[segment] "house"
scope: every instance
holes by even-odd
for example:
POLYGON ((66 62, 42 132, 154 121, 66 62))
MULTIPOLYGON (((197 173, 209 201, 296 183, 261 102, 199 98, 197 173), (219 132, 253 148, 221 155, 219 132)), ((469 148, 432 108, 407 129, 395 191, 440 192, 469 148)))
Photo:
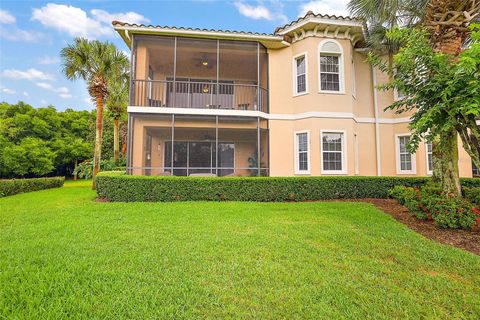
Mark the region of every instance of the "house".
MULTIPOLYGON (((271 34, 130 24, 114 21, 112 25, 131 49, 132 76, 128 112, 128 173, 139 175, 288 176, 302 175, 425 176, 432 173, 431 144, 421 144, 416 154, 410 154, 406 148, 409 138, 409 115, 383 110, 396 99, 402 99, 401 94, 376 90, 376 85, 387 82, 388 77, 365 62, 364 31, 363 22, 354 18, 315 14, 308 12, 304 17, 278 28, 271 34)), ((463 148, 459 147, 461 176, 472 177, 472 163, 463 148)))

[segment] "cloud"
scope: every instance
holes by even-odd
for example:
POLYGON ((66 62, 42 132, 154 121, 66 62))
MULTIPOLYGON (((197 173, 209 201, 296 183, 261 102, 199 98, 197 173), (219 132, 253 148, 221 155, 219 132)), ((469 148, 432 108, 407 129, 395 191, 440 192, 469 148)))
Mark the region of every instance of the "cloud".
POLYGON ((24 71, 15 69, 8 69, 3 71, 2 76, 8 78, 16 79, 33 80, 42 80, 47 81, 54 80, 54 76, 43 72, 33 68, 24 71))
POLYGON ((348 10, 347 12, 346 6, 349 0, 312 0, 312 1, 299 5, 299 16, 303 16, 310 10, 316 14, 340 15, 344 16, 348 15, 348 10))
POLYGON ((46 37, 45 35, 39 32, 20 29, 15 26, 7 28, 0 27, 0 38, 6 39, 6 40, 18 42, 38 42, 46 37))
POLYGON ((49 3, 41 8, 34 8, 31 19, 39 22, 46 27, 55 29, 58 31, 66 33, 74 37, 97 38, 105 36, 112 36, 114 32, 111 22, 113 20, 122 20, 126 22, 141 23, 150 21, 146 18, 136 12, 117 13, 110 13, 104 10, 94 9, 90 11, 91 17, 85 11, 80 8, 69 5, 57 4, 53 3, 49 3))
POLYGON ((24 91, 23 90, 23 95, 28 97, 29 96, 28 92, 24 91))
POLYGON ((38 63, 42 65, 47 65, 56 64, 60 63, 60 59, 57 57, 48 56, 44 56, 44 57, 38 59, 38 63))
POLYGON ((5 24, 12 24, 16 23, 16 18, 7 11, 5 10, 0 9, 0 23, 5 24))
POLYGON ((41 105, 47 105, 47 101, 43 99, 41 99, 40 102, 41 105))
POLYGON ((48 90, 53 92, 58 93, 59 97, 66 99, 72 98, 72 96, 69 91, 68 88, 64 87, 54 87, 52 84, 43 82, 36 83, 36 85, 43 89, 48 90))
POLYGON ((249 18, 257 20, 263 19, 271 21, 275 20, 279 20, 283 22, 288 20, 284 14, 280 12, 273 11, 261 4, 255 5, 257 6, 247 4, 237 0, 234 4, 240 14, 249 18))
POLYGON ((16 91, 12 89, 6 88, 2 88, 1 91, 8 94, 16 94, 16 91))
POLYGON ((151 21, 142 15, 135 12, 117 13, 109 13, 106 11, 98 9, 92 9, 90 12, 96 20, 104 23, 109 24, 114 20, 125 22, 133 23, 137 24, 148 23, 151 21))

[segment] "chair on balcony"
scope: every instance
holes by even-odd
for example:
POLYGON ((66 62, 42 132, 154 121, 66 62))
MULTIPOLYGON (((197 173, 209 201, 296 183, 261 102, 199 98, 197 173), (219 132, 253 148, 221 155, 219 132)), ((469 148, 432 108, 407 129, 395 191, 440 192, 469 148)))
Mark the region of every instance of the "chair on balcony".
POLYGON ((160 107, 162 106, 162 102, 163 101, 159 100, 148 98, 148 106, 153 107, 160 107))

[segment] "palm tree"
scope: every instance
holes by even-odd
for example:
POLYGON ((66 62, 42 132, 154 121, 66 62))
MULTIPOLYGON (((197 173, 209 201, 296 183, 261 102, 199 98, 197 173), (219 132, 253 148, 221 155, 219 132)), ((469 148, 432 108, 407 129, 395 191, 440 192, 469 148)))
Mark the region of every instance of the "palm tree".
POLYGON ((129 90, 129 79, 128 74, 124 74, 117 79, 112 80, 114 81, 109 81, 108 86, 108 94, 106 100, 106 105, 109 111, 113 118, 114 124, 114 157, 115 163, 119 158, 119 119, 126 113, 126 109, 128 104, 129 90))
POLYGON ((95 189, 95 177, 100 170, 101 149, 103 130, 103 107, 104 101, 108 93, 107 81, 116 77, 129 67, 129 61, 127 56, 121 51, 116 48, 112 43, 95 40, 89 40, 81 38, 76 38, 73 43, 62 49, 61 54, 63 71, 68 80, 73 80, 82 79, 87 83, 88 91, 96 105, 96 123, 93 176, 94 176, 92 188, 95 189))
MULTIPOLYGON (((367 22, 371 30, 378 28, 390 29, 395 26, 421 26, 429 29, 433 49, 439 52, 451 55, 454 60, 461 51, 462 46, 469 34, 468 25, 479 17, 480 7, 480 0, 351 0, 347 7, 353 15, 364 18, 367 22)), ((434 174, 434 179, 442 183, 444 193, 460 195, 460 187, 458 167, 458 146, 456 129, 452 129, 450 132, 446 132, 433 142, 434 174)), ((385 43, 378 39, 369 43, 375 47, 376 43, 385 43)))

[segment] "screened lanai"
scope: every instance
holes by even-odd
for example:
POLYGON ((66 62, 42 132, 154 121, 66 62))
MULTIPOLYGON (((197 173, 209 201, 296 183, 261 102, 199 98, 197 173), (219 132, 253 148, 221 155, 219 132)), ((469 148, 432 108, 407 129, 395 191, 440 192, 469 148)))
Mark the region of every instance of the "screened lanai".
POLYGON ((130 114, 130 142, 133 147, 129 151, 128 173, 138 175, 169 176, 268 176, 268 125, 266 120, 256 117, 245 117, 162 114, 149 115, 135 114, 130 114))

